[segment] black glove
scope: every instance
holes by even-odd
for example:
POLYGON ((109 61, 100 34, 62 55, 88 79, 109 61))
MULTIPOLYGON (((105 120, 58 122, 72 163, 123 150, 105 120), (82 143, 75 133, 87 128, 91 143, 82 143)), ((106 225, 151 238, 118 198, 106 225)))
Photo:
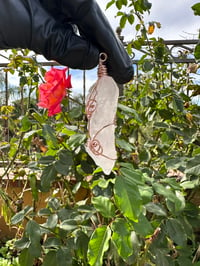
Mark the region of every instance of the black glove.
POLYGON ((113 31, 108 21, 95 0, 40 0, 46 9, 57 19, 64 21, 64 17, 67 22, 73 23, 77 25, 82 36, 84 36, 89 40, 99 47, 99 51, 107 53, 108 57, 107 64, 108 69, 108 73, 114 78, 116 82, 121 84, 125 83, 129 81, 133 78, 133 69, 132 62, 124 48, 122 44, 119 40, 116 35, 113 31), (60 14, 58 13, 60 8, 60 14))
POLYGON ((75 34, 71 25, 69 24, 64 24, 60 21, 56 21, 54 17, 49 14, 42 6, 39 0, 2 0, 0 3, 0 49, 17 48, 27 48, 45 56, 49 60, 55 60, 61 64, 73 68, 86 69, 90 69, 94 67, 98 64, 99 50, 86 39, 75 34))

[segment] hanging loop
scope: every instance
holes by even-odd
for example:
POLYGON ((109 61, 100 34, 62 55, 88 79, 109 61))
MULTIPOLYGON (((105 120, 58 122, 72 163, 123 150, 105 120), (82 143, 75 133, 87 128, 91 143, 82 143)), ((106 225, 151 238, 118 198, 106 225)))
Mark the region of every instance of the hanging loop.
POLYGON ((98 74, 98 76, 99 78, 105 76, 107 76, 107 68, 105 64, 104 64, 106 61, 108 57, 106 53, 100 53, 99 58, 98 74))

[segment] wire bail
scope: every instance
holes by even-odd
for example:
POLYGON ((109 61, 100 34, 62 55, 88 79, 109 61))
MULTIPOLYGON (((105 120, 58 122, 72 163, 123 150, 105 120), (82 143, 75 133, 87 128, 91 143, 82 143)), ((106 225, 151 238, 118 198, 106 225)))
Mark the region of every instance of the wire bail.
POLYGON ((107 68, 105 64, 105 63, 107 59, 108 58, 106 53, 100 53, 99 58, 98 72, 98 76, 99 78, 105 76, 109 75, 107 73, 107 68))

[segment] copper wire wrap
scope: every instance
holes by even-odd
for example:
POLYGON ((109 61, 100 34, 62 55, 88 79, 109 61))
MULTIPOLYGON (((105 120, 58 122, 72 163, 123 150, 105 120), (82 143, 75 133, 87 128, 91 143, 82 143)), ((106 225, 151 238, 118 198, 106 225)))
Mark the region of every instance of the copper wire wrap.
POLYGON ((107 69, 105 63, 107 59, 107 54, 103 53, 100 53, 99 58, 98 72, 98 76, 99 78, 105 76, 107 76, 107 69))

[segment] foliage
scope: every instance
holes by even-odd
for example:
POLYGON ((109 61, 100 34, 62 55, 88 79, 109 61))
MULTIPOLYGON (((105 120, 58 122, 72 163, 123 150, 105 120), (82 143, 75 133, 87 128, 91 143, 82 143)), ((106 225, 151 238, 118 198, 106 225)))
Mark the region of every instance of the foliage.
MULTIPOLYGON (((2 179, 10 172, 14 175, 14 180, 22 177, 25 181, 23 191, 11 199, 1 187, 0 194, 6 206, 2 210, 8 222, 19 228, 16 236, 15 247, 19 252, 19 262, 20 266, 35 265, 49 266, 84 265, 138 265, 179 265, 184 266, 199 265, 199 225, 200 219, 199 204, 200 148, 199 135, 200 108, 192 97, 198 94, 199 87, 188 74, 190 68, 182 64, 168 64, 170 56, 161 39, 151 39, 145 54, 138 62, 138 74, 133 82, 127 84, 124 95, 120 97, 117 114, 116 143, 118 151, 118 159, 111 175, 105 176, 100 168, 97 168, 91 158, 86 154, 84 146, 86 138, 86 122, 84 112, 84 105, 79 98, 71 104, 71 97, 63 99, 63 112, 53 117, 48 117, 47 112, 30 105, 30 96, 27 103, 23 100, 23 111, 19 116, 13 108, 6 109, 10 127, 10 139, 0 143, 1 157, 5 169, 2 179), (32 205, 23 205, 23 197, 28 188, 32 194, 32 205), (46 207, 42 208, 36 207, 41 195, 47 195, 46 207)), ((119 10, 117 15, 121 17, 120 25, 133 24, 139 19, 135 27, 139 33, 136 39, 127 45, 131 54, 133 48, 141 49, 151 33, 149 27, 144 25, 142 18, 143 12, 149 12, 151 5, 147 0, 127 1, 112 1, 108 2, 108 7, 114 3, 119 10), (121 7, 130 5, 130 14, 121 12, 121 7)), ((44 69, 25 51, 26 55, 13 51, 9 71, 13 72, 17 69, 21 74, 20 85, 23 89, 27 83, 31 92, 33 92, 44 74, 44 69)))
POLYGON ((3 266, 20 266, 17 255, 17 252, 15 248, 14 247, 14 240, 10 240, 5 243, 1 248, 0 246, 0 265, 3 266))

